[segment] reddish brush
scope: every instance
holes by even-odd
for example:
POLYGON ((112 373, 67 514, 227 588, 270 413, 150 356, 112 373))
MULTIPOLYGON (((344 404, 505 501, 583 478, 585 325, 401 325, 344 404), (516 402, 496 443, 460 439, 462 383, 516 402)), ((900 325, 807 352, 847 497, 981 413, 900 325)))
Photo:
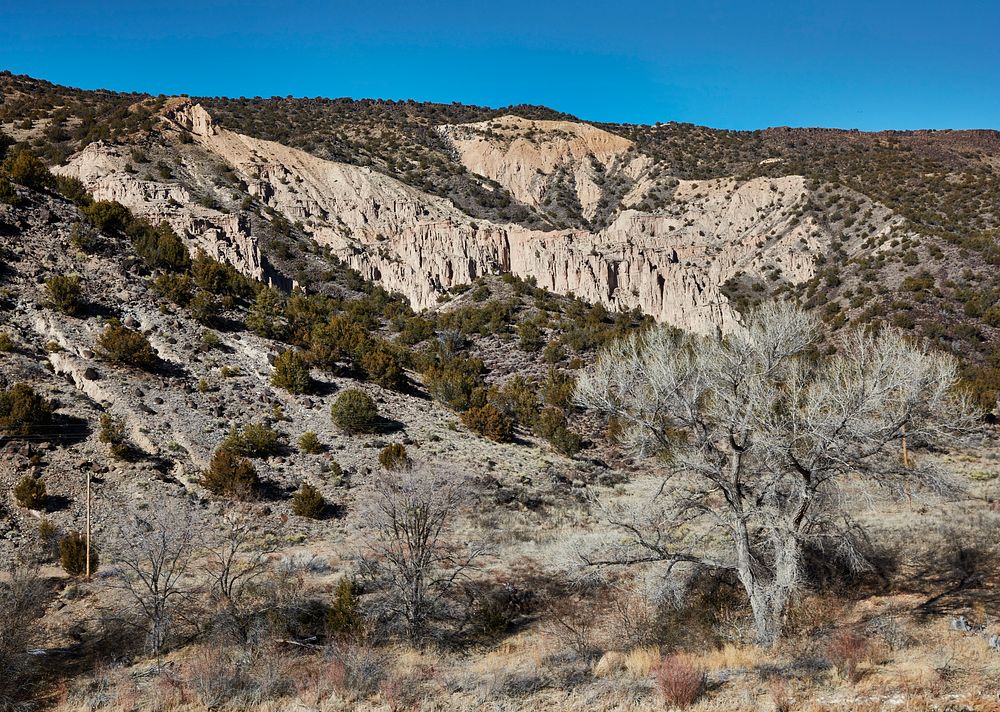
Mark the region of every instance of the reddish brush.
POLYGON ((704 691, 706 682, 705 673, 694 666, 685 656, 677 655, 672 655, 663 659, 657 672, 656 679, 656 685, 665 702, 670 706, 683 708, 691 705, 699 698, 704 691))

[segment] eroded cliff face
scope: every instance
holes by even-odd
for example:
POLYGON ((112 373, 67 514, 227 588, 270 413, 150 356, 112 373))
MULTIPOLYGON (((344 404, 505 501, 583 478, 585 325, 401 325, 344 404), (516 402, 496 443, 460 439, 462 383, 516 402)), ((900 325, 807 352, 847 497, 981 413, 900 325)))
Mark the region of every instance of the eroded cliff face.
POLYGON ((546 196, 561 184, 575 195, 582 209, 583 216, 589 220, 596 216, 600 202, 607 192, 609 184, 620 180, 630 187, 647 174, 653 161, 638 151, 631 141, 588 124, 563 121, 530 120, 516 116, 505 116, 480 123, 438 127, 438 131, 454 148, 460 161, 469 171, 496 181, 522 203, 544 210, 546 196))
POLYGON ((231 264, 248 276, 266 283, 275 283, 285 287, 291 286, 289 281, 270 268, 259 239, 254 233, 248 215, 234 212, 225 212, 198 204, 190 188, 180 182, 171 182, 135 175, 127 148, 97 142, 90 145, 71 159, 67 165, 53 169, 58 173, 78 178, 86 185, 95 199, 121 202, 136 215, 146 218, 155 224, 165 220, 185 240, 190 248, 203 250, 211 257, 231 264))
MULTIPOLYGON (((777 268, 782 278, 797 283, 814 276, 818 256, 826 252, 834 236, 830 228, 800 213, 810 193, 801 177, 750 180, 672 181, 672 198, 653 213, 624 208, 598 233, 580 229, 545 232, 469 218, 450 203, 367 168, 327 161, 299 150, 219 128, 200 106, 180 102, 165 114, 169 124, 189 132, 199 150, 231 167, 242 190, 294 222, 362 275, 406 296, 416 309, 432 307, 443 292, 486 273, 511 272, 558 293, 572 293, 616 310, 638 308, 664 322, 701 333, 730 330, 739 318, 719 287, 737 273, 759 274, 777 268)), ((545 190, 537 169, 573 168, 581 204, 595 208, 598 198, 584 186, 600 172, 619 171, 629 182, 629 204, 636 204, 654 181, 649 158, 636 152, 628 141, 582 123, 498 120, 515 137, 491 138, 485 129, 442 129, 462 150, 466 166, 508 187, 514 195, 529 203, 545 190)), ((255 278, 266 273, 265 259, 246 215, 238 211, 227 214, 192 203, 192 191, 179 183, 140 179, 126 172, 122 150, 96 143, 74 158, 64 171, 83 180, 99 199, 117 199, 144 216, 168 221, 196 244, 255 278)), ((888 230, 895 220, 885 208, 862 204, 872 209, 873 219, 839 236, 851 251, 862 241, 860 230, 888 230)), ((196 160, 184 165, 190 180, 202 187, 211 181, 196 160)))

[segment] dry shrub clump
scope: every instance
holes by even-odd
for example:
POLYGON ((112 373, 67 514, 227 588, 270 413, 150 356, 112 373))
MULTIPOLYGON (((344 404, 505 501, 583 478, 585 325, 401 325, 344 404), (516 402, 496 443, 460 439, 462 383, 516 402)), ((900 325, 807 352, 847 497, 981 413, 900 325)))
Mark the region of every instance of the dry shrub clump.
POLYGON ((704 692, 706 681, 705 673, 694 665, 685 655, 670 655, 663 659, 656 673, 656 688, 667 705, 680 708, 688 707, 696 702, 704 692))
POLYGON ((828 648, 828 654, 831 661, 841 675, 852 683, 856 683, 861 677, 859 669, 860 663, 868 656, 869 648, 867 640, 856 633, 846 630, 841 630, 834 634, 828 648))

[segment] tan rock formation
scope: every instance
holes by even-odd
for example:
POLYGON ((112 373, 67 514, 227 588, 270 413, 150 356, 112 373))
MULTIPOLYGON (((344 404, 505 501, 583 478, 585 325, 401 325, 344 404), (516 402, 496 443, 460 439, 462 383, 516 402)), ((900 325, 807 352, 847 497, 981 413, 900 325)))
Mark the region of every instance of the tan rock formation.
POLYGON ((606 183, 615 174, 621 174, 630 185, 640 178, 653 165, 650 158, 638 152, 631 141, 588 124, 565 121, 540 121, 510 115, 478 123, 438 127, 439 131, 454 147, 462 164, 470 171, 491 179, 502 185, 519 201, 537 208, 544 208, 542 198, 555 179, 569 175, 586 219, 594 218, 606 183))
MULTIPOLYGON (((233 167, 251 195, 303 226, 315 239, 364 276, 406 296, 416 308, 432 307, 443 291, 487 273, 511 272, 558 293, 572 293, 615 309, 640 309, 661 321, 703 333, 731 329, 738 317, 719 287, 738 272, 760 273, 764 267, 779 268, 784 278, 797 283, 813 276, 818 256, 833 237, 828 228, 798 214, 809 193, 802 177, 676 182, 671 203, 653 213, 623 209, 608 227, 597 233, 575 230, 545 232, 469 218, 446 199, 432 196, 367 168, 324 160, 303 151, 242 135, 215 125, 206 111, 198 105, 178 102, 167 114, 168 121, 190 132, 199 147, 233 167)), ((516 196, 531 201, 539 188, 529 170, 569 165, 578 173, 578 189, 595 163, 624 172, 633 185, 633 202, 650 185, 649 158, 636 152, 629 141, 585 124, 534 121, 507 117, 480 125, 442 129, 462 150, 463 162, 506 185, 516 196), (501 134, 492 139, 484 127, 501 134)), ((123 158, 113 147, 93 145, 74 158, 65 171, 84 180, 98 198, 117 199, 144 215, 166 219, 209 253, 230 262, 249 275, 260 278, 264 261, 248 222, 236 214, 225 215, 184 201, 184 187, 139 180, 123 171, 123 158), (170 209, 171 199, 184 205, 182 210, 170 209)), ((894 219, 886 209, 873 206, 876 227, 888 230, 894 219)), ((593 209, 595 196, 583 188, 580 201, 593 209)), ((860 242, 860 236, 847 233, 847 242, 860 242)))

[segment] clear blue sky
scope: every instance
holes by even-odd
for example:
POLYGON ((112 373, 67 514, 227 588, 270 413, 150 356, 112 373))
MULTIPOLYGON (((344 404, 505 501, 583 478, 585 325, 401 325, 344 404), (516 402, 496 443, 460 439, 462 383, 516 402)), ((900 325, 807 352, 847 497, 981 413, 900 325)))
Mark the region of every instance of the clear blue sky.
POLYGON ((687 121, 723 128, 757 128, 775 125, 855 127, 864 129, 1000 127, 1000 1, 849 0, 827 1, 622 0, 451 2, 436 0, 294 1, 212 0, 0 0, 0 68, 80 87, 201 95, 376 97, 484 104, 538 103, 594 120, 640 122, 687 121))

